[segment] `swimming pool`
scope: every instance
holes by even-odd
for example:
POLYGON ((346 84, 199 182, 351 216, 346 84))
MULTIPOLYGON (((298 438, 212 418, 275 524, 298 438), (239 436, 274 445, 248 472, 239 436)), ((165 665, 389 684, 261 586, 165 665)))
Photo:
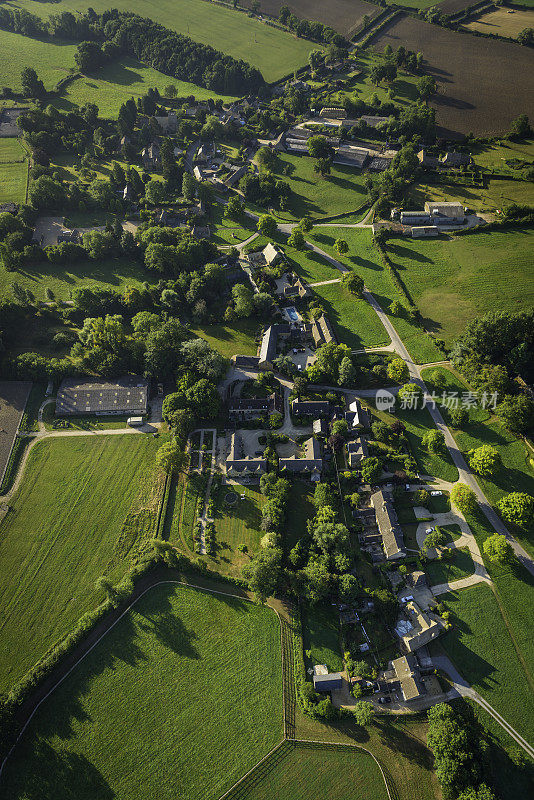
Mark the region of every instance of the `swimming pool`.
POLYGON ((299 321, 300 317, 295 308, 296 307, 289 307, 285 309, 285 312, 290 320, 295 322, 299 321))

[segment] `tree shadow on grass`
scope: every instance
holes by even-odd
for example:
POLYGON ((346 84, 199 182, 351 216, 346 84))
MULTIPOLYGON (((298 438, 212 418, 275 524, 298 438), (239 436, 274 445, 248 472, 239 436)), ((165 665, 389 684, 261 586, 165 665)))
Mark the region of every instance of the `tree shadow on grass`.
POLYGON ((193 629, 188 630, 182 620, 171 610, 169 602, 169 608, 146 617, 146 622, 140 624, 141 629, 148 633, 152 632, 156 637, 160 643, 172 650, 175 654, 185 658, 196 659, 200 659, 200 654, 193 644, 193 641, 198 637, 193 629))
MULTIPOLYGON (((431 258, 415 250, 402 245, 397 244, 390 241, 388 244, 388 250, 397 255, 406 257, 413 261, 417 261, 425 263, 433 263, 431 258)), ((395 264, 397 269, 405 269, 402 265, 395 264)))
POLYGON ((394 752, 399 753, 409 761, 418 765, 427 770, 431 770, 433 763, 433 757, 431 753, 425 745, 415 737, 411 736, 407 730, 401 728, 397 722, 389 717, 375 718, 374 725, 378 730, 382 743, 394 752))
MULTIPOLYGON (((26 761, 13 760, 6 776, 7 789, 10 797, 23 797, 28 800, 112 800, 117 796, 99 770, 83 755, 53 748, 46 741, 38 740, 35 745, 31 754, 27 754, 31 759, 31 770, 26 761)), ((21 749, 20 756, 25 755, 21 749)))

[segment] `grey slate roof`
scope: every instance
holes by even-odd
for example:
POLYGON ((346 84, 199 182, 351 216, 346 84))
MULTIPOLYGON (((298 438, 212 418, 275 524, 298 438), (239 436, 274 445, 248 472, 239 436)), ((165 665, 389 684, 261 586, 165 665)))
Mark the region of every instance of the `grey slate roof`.
POLYGON ((377 525, 382 538, 383 546, 387 559, 398 558, 405 555, 403 536, 391 498, 390 493, 380 490, 371 495, 371 503, 375 511, 377 525))
POLYGON ((93 380, 67 379, 62 382, 58 390, 55 414, 62 416, 86 414, 122 414, 141 415, 147 413, 148 395, 148 382, 139 376, 126 376, 113 380, 93 380))

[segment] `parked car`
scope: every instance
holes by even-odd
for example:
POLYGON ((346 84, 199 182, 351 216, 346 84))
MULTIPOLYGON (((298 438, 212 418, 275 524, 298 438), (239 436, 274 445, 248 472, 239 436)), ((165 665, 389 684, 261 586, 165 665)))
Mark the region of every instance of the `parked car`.
POLYGON ((434 490, 436 491, 431 491, 431 496, 442 496, 443 494, 443 492, 438 490, 434 490))
POLYGON ((390 696, 384 696, 379 698, 378 699, 378 703, 382 704, 391 703, 392 701, 390 696))
POLYGON ((431 528, 426 529, 425 533, 428 535, 435 531, 435 527, 431 527, 431 528))

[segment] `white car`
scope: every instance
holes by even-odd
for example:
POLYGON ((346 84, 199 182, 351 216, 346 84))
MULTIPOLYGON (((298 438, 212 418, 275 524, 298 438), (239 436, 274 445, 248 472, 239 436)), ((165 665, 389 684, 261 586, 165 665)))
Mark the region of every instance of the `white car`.
POLYGON ((425 532, 427 535, 430 534, 435 531, 435 527, 432 527, 428 529, 427 528, 425 532))
POLYGON ((434 490, 436 491, 431 491, 431 496, 442 496, 443 494, 443 492, 438 490, 434 490))

